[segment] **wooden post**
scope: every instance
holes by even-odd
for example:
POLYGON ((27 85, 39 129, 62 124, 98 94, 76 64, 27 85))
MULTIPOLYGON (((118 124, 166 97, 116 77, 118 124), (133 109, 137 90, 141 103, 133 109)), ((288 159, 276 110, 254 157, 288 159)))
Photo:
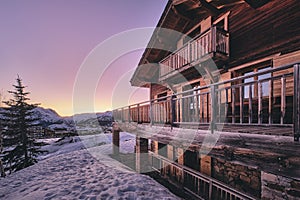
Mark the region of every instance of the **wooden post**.
POLYGON ((149 111, 150 125, 153 125, 154 124, 153 117, 153 103, 151 99, 149 107, 149 111))
POLYGON ((211 52, 216 52, 217 48, 216 50, 217 41, 216 30, 217 32, 216 26, 214 26, 211 28, 211 32, 212 40, 211 38, 212 46, 211 52))
POLYGON ((252 118, 253 115, 252 110, 253 110, 252 105, 252 85, 249 85, 249 110, 248 123, 251 124, 252 124, 253 120, 253 116, 252 118))
POLYGON ((232 123, 235 123, 235 99, 236 91, 234 86, 232 89, 232 123))
POLYGON ((294 65, 294 95, 293 100, 294 106, 293 104, 294 116, 294 124, 293 122, 294 128, 294 141, 299 141, 300 133, 300 76, 300 66, 299 64, 295 64, 297 65, 294 65))
POLYGON ((213 85, 211 87, 211 120, 210 125, 211 133, 213 134, 216 127, 215 128, 216 118, 217 105, 216 100, 216 87, 217 86, 213 85))
POLYGON ((128 121, 130 124, 131 120, 131 108, 132 107, 128 106, 128 121))
POLYGON ((205 119, 204 114, 205 116, 204 109, 204 95, 201 95, 201 122, 204 123, 205 122, 204 117, 205 119))
POLYGON ((244 104, 244 86, 240 86, 239 88, 240 102, 240 124, 244 123, 243 122, 243 118, 244 110, 243 112, 244 104))
POLYGON ((283 76, 281 79, 281 112, 280 123, 283 124, 284 124, 284 120, 286 111, 286 78, 283 76))
POLYGON ((262 83, 260 82, 258 82, 258 124, 262 124, 263 118, 263 109, 262 102, 263 98, 262 87, 262 83))
POLYGON ((175 125, 174 122, 175 124, 176 118, 176 108, 175 99, 175 95, 172 95, 171 98, 170 102, 171 108, 171 117, 170 124, 171 122, 171 127, 172 129, 175 125))
POLYGON ((139 173, 143 173, 148 172, 149 163, 148 154, 148 139, 139 137, 140 136, 136 136, 136 171, 139 173))
POLYGON ((206 96, 206 101, 207 99, 206 104, 206 120, 208 124, 210 122, 209 115, 209 93, 207 93, 206 96))
POLYGON ((120 138, 120 129, 117 123, 115 121, 113 124, 113 154, 115 155, 119 155, 120 138))
POLYGON ((268 111, 269 109, 268 113, 269 111, 269 124, 272 124, 273 119, 272 116, 273 104, 272 106, 273 102, 273 81, 271 80, 269 80, 269 106, 268 111))
POLYGON ((226 88, 225 91, 225 105, 224 118, 224 122, 227 123, 228 121, 227 114, 228 116, 228 108, 229 104, 228 99, 228 88, 226 88))
POLYGON ((138 103, 137 108, 137 124, 141 123, 140 122, 140 106, 138 103))
POLYGON ((212 180, 209 180, 209 195, 208 199, 211 200, 212 200, 212 195, 213 189, 212 185, 213 187, 212 182, 212 180))
POLYGON ((222 113, 222 98, 221 100, 222 96, 222 92, 220 89, 219 92, 217 96, 218 98, 218 121, 219 123, 223 123, 224 121, 223 119, 222 121, 222 116, 223 118, 222 113))

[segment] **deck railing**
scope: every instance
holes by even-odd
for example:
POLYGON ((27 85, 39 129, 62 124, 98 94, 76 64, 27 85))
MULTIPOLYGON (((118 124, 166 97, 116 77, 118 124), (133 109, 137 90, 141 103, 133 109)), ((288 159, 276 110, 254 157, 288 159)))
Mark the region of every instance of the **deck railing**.
POLYGON ((152 152, 149 152, 150 158, 150 164, 153 170, 157 171, 162 175, 166 177, 171 181, 176 184, 183 187, 183 189, 194 195, 200 199, 205 199, 212 200, 210 199, 219 200, 252 200, 256 199, 256 198, 239 191, 221 182, 216 180, 211 177, 203 175, 199 172, 174 162, 152 152))
POLYGON ((219 53, 228 56, 229 54, 229 33, 224 30, 216 26, 213 26, 207 31, 197 36, 190 41, 186 43, 183 47, 179 49, 162 60, 160 63, 163 67, 160 68, 160 77, 162 77, 173 71, 181 68, 182 67, 198 61, 202 59, 206 56, 212 53, 219 53))
POLYGON ((213 132, 218 124, 263 125, 268 126, 272 125, 293 127, 295 141, 299 141, 300 129, 300 64, 293 64, 269 69, 248 75, 238 77, 228 80, 196 88, 168 96, 163 97, 121 108, 113 111, 114 119, 120 122, 131 122, 157 124, 168 124, 172 126, 187 125, 208 125, 213 132), (266 78, 253 78, 258 76, 266 78))

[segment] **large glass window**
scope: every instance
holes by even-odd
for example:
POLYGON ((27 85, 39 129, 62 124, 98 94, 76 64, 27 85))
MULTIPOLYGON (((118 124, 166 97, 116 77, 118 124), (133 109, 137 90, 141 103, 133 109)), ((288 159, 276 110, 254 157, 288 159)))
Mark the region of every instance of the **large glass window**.
MULTIPOLYGON (((246 85, 244 88, 244 98, 249 98, 249 94, 250 86, 252 90, 251 94, 253 95, 251 95, 253 98, 254 94, 254 85, 252 84, 250 85, 246 85)), ((252 78, 248 78, 244 80, 244 84, 245 83, 253 82, 254 81, 254 77, 250 77, 252 78)), ((248 72, 243 75, 250 75, 254 73, 253 71, 249 72, 248 72)))
MULTIPOLYGON (((270 86, 269 81, 265 81, 263 82, 262 83, 262 94, 263 98, 264 96, 268 96, 269 94, 270 86)), ((271 77, 271 73, 266 73, 268 74, 265 74, 258 76, 258 80, 263 80, 271 77)), ((268 68, 259 69, 258 72, 264 71, 269 69, 272 67, 266 67, 268 68)))
MULTIPOLYGON (((244 98, 249 98, 249 91, 251 86, 251 93, 252 97, 258 97, 258 92, 260 92, 260 88, 258 88, 258 84, 253 84, 255 83, 244 86, 244 98)), ((267 79, 271 77, 271 73, 267 73, 265 74, 251 77, 244 80, 244 83, 249 83, 254 81, 258 81, 267 79)), ((270 86, 269 81, 266 80, 261 82, 262 86, 262 96, 265 97, 269 95, 270 86)), ((253 68, 252 70, 245 73, 242 74, 244 75, 251 75, 257 72, 261 72, 272 68, 269 66, 262 68, 253 68)))

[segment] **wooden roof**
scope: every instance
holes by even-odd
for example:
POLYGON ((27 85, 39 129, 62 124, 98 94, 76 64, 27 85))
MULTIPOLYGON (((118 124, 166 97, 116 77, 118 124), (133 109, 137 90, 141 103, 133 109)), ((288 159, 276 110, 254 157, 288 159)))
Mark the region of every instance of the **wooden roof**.
POLYGON ((184 34, 185 33, 202 20, 210 16, 217 16, 225 12, 230 8, 237 4, 246 3, 255 8, 261 6, 270 0, 169 0, 165 8, 154 32, 140 60, 139 65, 130 81, 133 86, 145 87, 149 87, 149 83, 157 83, 158 79, 158 71, 159 65, 157 63, 177 48, 177 42, 180 37, 180 33, 184 34), (165 29, 173 30, 175 31, 169 31, 165 29))

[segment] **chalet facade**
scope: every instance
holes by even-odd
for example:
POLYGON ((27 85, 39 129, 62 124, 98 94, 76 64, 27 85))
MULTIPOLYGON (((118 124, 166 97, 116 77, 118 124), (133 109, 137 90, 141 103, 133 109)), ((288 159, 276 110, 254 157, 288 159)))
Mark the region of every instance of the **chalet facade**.
MULTIPOLYGON (((297 63, 300 59, 300 37, 298 24, 300 17, 298 9, 299 1, 293 0, 283 1, 229 1, 193 1, 175 0, 168 2, 165 10, 149 43, 148 47, 156 47, 146 49, 131 80, 133 86, 150 88, 150 96, 152 117, 150 114, 150 105, 144 106, 140 105, 138 115, 136 106, 131 106, 131 114, 123 114, 122 118, 129 116, 132 121, 172 124, 210 124, 211 122, 227 124, 247 124, 262 125, 266 124, 287 125, 294 126, 293 111, 299 107, 293 99, 296 88, 294 84, 299 84, 297 63), (165 31, 158 28, 170 29, 175 31, 165 31), (214 86, 215 93, 211 93, 211 86, 214 86), (171 105, 171 96, 175 105, 171 105), (181 36, 176 31, 183 33, 181 36)), ((299 140, 299 136, 296 132, 294 140, 299 140)))
MULTIPOLYGON (((128 122, 140 124, 146 124, 176 128, 186 128, 210 130, 213 134, 214 130, 263 134, 293 137, 295 141, 299 141, 300 131, 300 12, 300 0, 229 0, 170 0, 167 5, 133 76, 130 83, 134 86, 147 87, 150 91, 150 100, 145 102, 114 110, 114 119, 120 123, 128 122)), ((215 173, 214 178, 218 177, 217 169, 226 162, 212 158, 207 161, 196 158, 194 162, 181 161, 178 156, 176 162, 210 176, 215 173)), ((256 198, 263 197, 262 190, 262 173, 258 172, 256 176, 251 174, 258 183, 254 187, 251 178, 242 178, 242 182, 257 192, 256 198)), ((161 173, 166 174, 173 174, 173 178, 180 182, 185 172, 178 169, 174 167, 164 167, 161 173)), ((152 155, 158 155, 159 143, 159 141, 152 141, 151 145, 152 155)), ((174 157, 179 150, 167 149, 163 157, 174 157)), ((213 199, 227 199, 220 196, 213 198, 211 192, 201 198, 213 199)), ((246 199, 249 197, 236 195, 237 199, 246 199)), ((199 194, 195 190, 194 185, 187 189, 199 194)), ((161 168, 163 158, 159 160, 161 168)), ((197 178, 190 178, 193 183, 197 178)), ((186 156, 186 160, 194 155, 186 156)), ((224 160, 229 160, 226 154, 224 160)))

